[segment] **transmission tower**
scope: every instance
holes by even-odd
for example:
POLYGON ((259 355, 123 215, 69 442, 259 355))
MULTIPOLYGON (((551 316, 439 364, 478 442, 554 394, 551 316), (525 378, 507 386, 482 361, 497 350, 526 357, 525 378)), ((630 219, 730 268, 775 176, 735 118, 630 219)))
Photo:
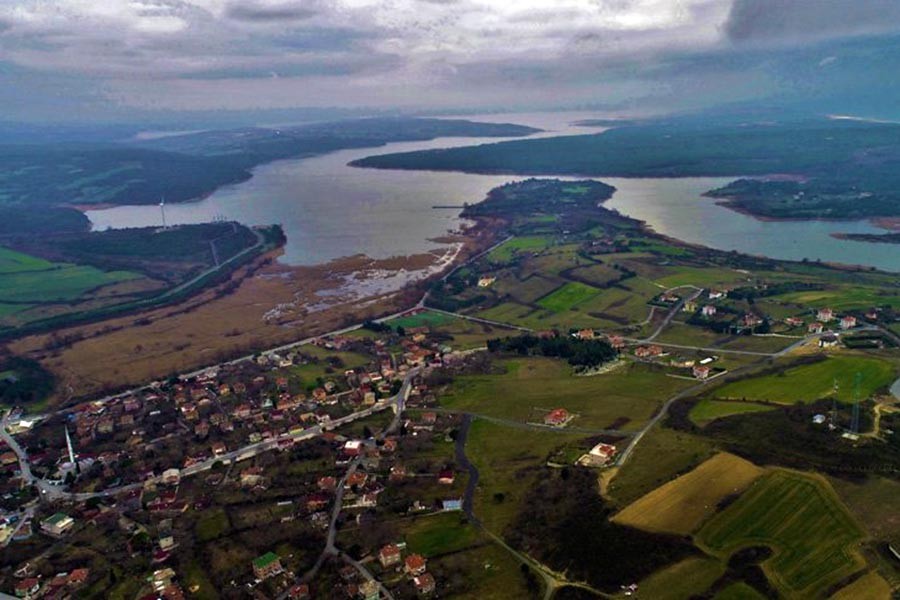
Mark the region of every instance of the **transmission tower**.
POLYGON ((838 413, 837 398, 839 390, 839 385, 836 376, 833 381, 833 392, 832 399, 831 418, 831 422, 830 427, 832 430, 838 426, 838 413))
POLYGON ((852 416, 850 429, 852 433, 857 434, 859 433, 859 417, 860 419, 859 410, 860 399, 861 377, 861 372, 857 372, 854 379, 854 394, 852 416))

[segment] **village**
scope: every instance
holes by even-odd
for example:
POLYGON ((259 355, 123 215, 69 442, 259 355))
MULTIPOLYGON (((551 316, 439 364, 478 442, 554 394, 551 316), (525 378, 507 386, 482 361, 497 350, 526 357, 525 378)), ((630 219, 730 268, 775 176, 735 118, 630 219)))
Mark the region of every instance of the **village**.
MULTIPOLYGON (((458 584, 446 568, 433 569, 403 521, 443 515, 466 521, 471 510, 469 479, 455 443, 465 424, 461 413, 443 410, 430 381, 433 373, 478 371, 484 345, 456 351, 440 328, 369 323, 352 332, 319 337, 310 343, 156 381, 142 389, 36 416, 13 410, 4 417, 4 447, 0 453, 0 545, 23 558, 3 587, 19 598, 68 598, 80 590, 109 583, 109 562, 121 564, 122 575, 140 572, 144 598, 178 599, 195 596, 211 585, 225 595, 299 599, 321 597, 322 585, 330 590, 328 597, 376 599, 448 595, 458 584), (102 560, 81 556, 76 547, 107 539, 108 555, 102 560), (194 551, 214 546, 213 571, 200 576, 194 551), (241 536, 244 545, 238 550, 225 532, 241 536)), ((668 291, 649 301, 697 328, 725 321, 735 334, 791 336, 822 351, 836 346, 880 315, 874 310, 859 316, 822 309, 777 320, 755 313, 735 314, 728 304, 729 289, 698 289, 683 297, 668 291)), ((705 383, 728 373, 716 348, 690 347, 588 328, 536 332, 542 338, 567 336, 580 343, 606 343, 618 357, 598 372, 628 364, 660 371, 667 377, 705 383)), ((548 455, 547 466, 601 469, 616 464, 630 449, 630 432, 611 430, 583 445, 562 448, 548 455)), ((536 430, 581 431, 582 414, 560 406, 535 407, 522 423, 536 430)), ((409 318, 428 314, 416 309, 409 318)))

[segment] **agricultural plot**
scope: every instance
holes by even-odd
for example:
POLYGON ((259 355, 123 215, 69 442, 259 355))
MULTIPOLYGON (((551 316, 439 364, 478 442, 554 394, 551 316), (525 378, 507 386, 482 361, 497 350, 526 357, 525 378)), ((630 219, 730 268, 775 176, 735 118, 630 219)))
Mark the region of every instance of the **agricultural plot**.
POLYGON ((507 294, 515 300, 524 303, 531 303, 542 297, 547 295, 560 286, 563 281, 555 278, 551 278, 540 275, 532 275, 520 280, 514 277, 508 277, 499 279, 492 287, 498 294, 502 295, 507 294))
POLYGON ((36 271, 22 271, 0 274, 0 302, 19 303, 41 303, 76 300, 91 290, 114 283, 140 278, 139 274, 123 271, 105 272, 89 266, 59 264, 53 268, 36 271))
POLYGON ((616 280, 622 276, 622 272, 606 264, 594 264, 587 266, 579 267, 571 271, 571 277, 583 280, 587 283, 592 285, 603 286, 611 282, 616 280))
POLYGON ((720 502, 731 495, 740 493, 764 473, 763 469, 739 457, 721 452, 688 473, 658 488, 629 505, 611 520, 617 523, 655 532, 687 535, 693 532, 707 519, 715 513, 720 502))
POLYGON ((569 282, 538 301, 537 304, 542 307, 557 313, 574 309, 578 306, 598 296, 601 292, 596 288, 577 282, 569 282))
POLYGON ((664 267, 664 275, 655 278, 655 282, 667 288, 682 286, 712 287, 738 284, 747 280, 749 275, 733 269, 719 268, 714 267, 706 268, 683 266, 664 267))
POLYGON ((522 502, 540 474, 549 454, 560 446, 577 443, 584 439, 585 435, 523 429, 516 429, 482 420, 477 420, 471 424, 466 445, 466 453, 479 471, 479 482, 474 499, 474 511, 488 529, 494 532, 502 532, 517 516, 522 502))
POLYGON ((874 572, 862 576, 854 582, 840 590, 832 596, 832 600, 889 600, 892 596, 892 591, 890 586, 881 576, 874 572))
POLYGON ((639 588, 641 597, 663 600, 677 600, 699 596, 709 589, 716 580, 724 574, 725 568, 718 560, 706 558, 688 558, 658 572, 641 582, 639 588))
POLYGON ((691 410, 689 414, 690 419, 698 425, 702 426, 716 419, 734 415, 768 411, 776 409, 775 406, 754 402, 742 401, 717 400, 705 398, 697 403, 691 410))
POLYGON ((458 318, 447 314, 426 310, 413 315, 405 316, 393 319, 387 323, 394 327, 402 327, 406 329, 425 326, 432 328, 448 324, 458 320, 458 318))
POLYGON ((879 358, 851 355, 831 356, 816 363, 789 368, 779 373, 732 382, 717 389, 712 393, 716 398, 733 399, 766 400, 779 403, 792 404, 799 401, 808 402, 834 395, 835 380, 838 386, 837 399, 846 402, 853 401, 856 373, 860 373, 860 397, 865 398, 894 381, 897 368, 890 362, 879 358))
POLYGON ((505 264, 511 262, 519 253, 528 252, 540 251, 552 244, 552 239, 546 236, 525 236, 513 238, 491 251, 486 257, 489 262, 497 264, 505 264))
POLYGON ((842 505, 833 491, 824 480, 796 472, 776 470, 760 479, 733 504, 710 520, 700 531, 697 538, 701 546, 724 559, 739 549, 754 546, 769 546, 774 554, 762 564, 770 580, 788 597, 821 597, 824 590, 863 568, 865 564, 857 549, 864 536, 863 532, 842 505))
POLYGON ((0 247, 0 275, 22 272, 42 271, 54 268, 54 264, 44 259, 15 251, 4 247, 0 247))
POLYGON ((458 377, 447 393, 440 395, 442 407, 523 423, 542 419, 544 413, 555 408, 564 408, 579 415, 571 424, 576 427, 603 429, 617 422, 620 429, 633 430, 640 427, 653 413, 664 399, 692 383, 668 377, 644 366, 632 363, 604 374, 593 376, 575 376, 566 362, 545 358, 524 358, 503 361, 506 372, 499 375, 478 375, 458 377))
POLYGON ((896 306, 900 304, 900 293, 888 291, 885 287, 869 287, 854 285, 837 286, 824 290, 820 290, 793 292, 771 297, 780 301, 798 304, 808 307, 815 308, 829 307, 836 310, 866 309, 873 306, 890 305, 896 306))

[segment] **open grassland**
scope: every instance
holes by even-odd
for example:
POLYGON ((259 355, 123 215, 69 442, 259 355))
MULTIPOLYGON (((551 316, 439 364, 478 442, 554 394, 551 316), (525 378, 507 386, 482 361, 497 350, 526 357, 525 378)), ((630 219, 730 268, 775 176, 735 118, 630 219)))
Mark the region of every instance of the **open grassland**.
POLYGON ((518 358, 501 361, 506 372, 500 374, 465 376, 458 377, 447 393, 440 395, 441 404, 446 408, 520 422, 541 421, 545 412, 561 407, 579 415, 571 425, 584 428, 607 428, 616 421, 627 420, 622 429, 633 430, 641 426, 667 397, 690 385, 687 381, 671 378, 642 365, 631 363, 603 374, 592 376, 576 376, 564 361, 545 358, 518 358))
POLYGON ((712 444, 706 438, 657 426, 646 434, 623 467, 619 468, 606 489, 606 495, 616 506, 623 507, 655 489, 681 474, 687 472, 714 454, 712 444))
POLYGON ((682 286, 712 287, 738 284, 748 279, 748 274, 731 269, 713 267, 705 268, 682 266, 663 267, 664 274, 655 278, 655 282, 667 288, 682 286))
POLYGON ((522 280, 510 274, 499 279, 492 287, 495 292, 502 296, 507 294, 516 301, 524 303, 531 303, 551 293, 563 283, 561 279, 548 277, 541 275, 530 275, 522 280))
POLYGON ((511 262, 519 253, 543 250, 552 244, 552 238, 545 236, 524 236, 511 239, 491 251, 486 257, 489 262, 497 264, 505 264, 511 262))
POLYGON ((715 513, 720 503, 729 496, 743 492, 749 485, 764 473, 763 469, 739 457, 724 452, 709 459, 693 470, 658 488, 629 505, 613 518, 614 522, 656 532, 686 535, 695 531, 701 524, 715 513))
POLYGON ((593 264, 588 266, 578 267, 572 270, 570 274, 573 278, 577 278, 583 280, 588 284, 602 286, 607 284, 621 277, 623 273, 606 264, 593 264))
POLYGON ((688 558, 654 574, 641 582, 639 587, 640 597, 664 600, 679 600, 693 597, 703 594, 725 571, 724 565, 718 560, 707 558, 688 558))
POLYGON ((406 329, 426 326, 432 328, 454 322, 457 318, 447 314, 427 310, 417 314, 400 317, 389 321, 388 324, 394 327, 402 327, 406 329))
POLYGON ((857 548, 865 535, 824 479, 787 470, 776 470, 760 479, 735 502, 708 522, 700 531, 697 539, 703 547, 725 559, 735 551, 752 546, 769 546, 775 554, 762 565, 770 579, 788 597, 821 597, 824 590, 863 568, 865 564, 857 548))
POLYGON ((471 425, 466 444, 466 454, 479 471, 479 482, 474 499, 474 511, 488 529, 496 533, 502 532, 504 528, 513 522, 518 514, 523 500, 541 473, 549 454, 560 446, 580 442, 585 436, 565 433, 515 429, 481 420, 475 420, 471 425))
POLYGON ((737 582, 725 588, 715 595, 714 600, 765 600, 765 596, 749 585, 743 582, 737 582))
POLYGON ((427 558, 458 551, 476 544, 480 539, 477 530, 466 522, 462 512, 450 512, 416 518, 404 530, 405 538, 410 552, 419 553, 427 558))
POLYGON ((900 291, 894 290, 884 287, 870 287, 854 285, 841 286, 820 290, 794 292, 771 297, 780 301, 798 304, 811 308, 829 307, 835 310, 865 309, 873 306, 890 305, 896 306, 900 305, 900 291))
POLYGON ((40 271, 48 270, 54 268, 54 264, 44 259, 15 251, 4 247, 0 247, 0 275, 23 272, 40 271))
POLYGON ((704 398, 694 405, 689 414, 690 419, 698 425, 702 426, 716 419, 733 415, 767 411, 772 410, 778 407, 757 402, 741 401, 717 400, 708 398, 704 398))
POLYGON ((91 290, 114 283, 140 278, 139 274, 123 271, 115 271, 105 272, 90 266, 60 264, 52 268, 39 271, 20 271, 8 273, 0 273, 0 302, 31 303, 76 300, 91 290))
POLYGON ((505 600, 509 598, 527 598, 533 595, 529 590, 517 559, 505 549, 490 541, 482 534, 479 544, 460 552, 450 553, 429 561, 428 570, 433 573, 438 581, 447 581, 453 578, 458 585, 446 593, 441 593, 441 597, 460 600, 474 598, 489 600, 505 600), (465 574, 463 579, 459 574, 465 574))
POLYGON ((838 386, 837 398, 845 402, 853 401, 856 374, 860 372, 860 397, 864 399, 894 381, 897 369, 890 361, 874 357, 853 355, 838 355, 816 363, 789 368, 780 373, 750 378, 730 383, 716 389, 713 393, 716 398, 733 399, 766 400, 780 403, 791 404, 801 401, 806 402, 833 396, 835 380, 838 386))
POLYGON ((892 597, 892 591, 888 583, 878 573, 872 572, 861 577, 851 584, 843 588, 832 596, 832 600, 890 600, 892 597))
POLYGON ((577 282, 569 282, 539 300, 538 303, 542 307, 557 313, 574 309, 577 306, 594 298, 600 294, 600 290, 596 288, 577 282))
POLYGON ((858 520, 875 540, 900 540, 900 511, 897 504, 900 493, 900 482, 882 477, 871 476, 861 481, 849 481, 838 478, 829 479, 836 492, 858 520))

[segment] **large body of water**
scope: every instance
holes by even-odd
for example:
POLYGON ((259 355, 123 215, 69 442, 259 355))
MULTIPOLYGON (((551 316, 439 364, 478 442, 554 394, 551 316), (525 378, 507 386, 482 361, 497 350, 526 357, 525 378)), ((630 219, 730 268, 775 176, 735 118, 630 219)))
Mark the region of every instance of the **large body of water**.
MULTIPOLYGON (((459 211, 431 208, 435 205, 458 205, 481 200, 490 189, 518 177, 454 173, 360 169, 347 166, 350 161, 374 154, 497 142, 497 139, 442 138, 426 142, 395 143, 379 148, 346 150, 314 158, 283 160, 258 167, 249 181, 220 189, 202 201, 165 206, 169 224, 205 222, 221 216, 251 225, 281 223, 288 240, 282 260, 288 264, 316 264, 340 257, 362 253, 374 258, 416 254, 438 248, 442 245, 432 240, 460 227, 459 211)), ((900 272, 900 245, 876 244, 834 239, 831 232, 868 233, 884 232, 866 222, 761 221, 717 205, 700 194, 731 180, 723 178, 650 179, 603 178, 618 189, 606 206, 645 221, 661 234, 715 248, 793 260, 809 259, 877 267, 900 272)), ((566 113, 471 116, 472 120, 513 122, 545 129, 539 137, 599 131, 575 126, 572 122, 596 115, 566 113)), ((159 225, 161 217, 157 206, 125 206, 86 213, 96 229, 159 225)))

